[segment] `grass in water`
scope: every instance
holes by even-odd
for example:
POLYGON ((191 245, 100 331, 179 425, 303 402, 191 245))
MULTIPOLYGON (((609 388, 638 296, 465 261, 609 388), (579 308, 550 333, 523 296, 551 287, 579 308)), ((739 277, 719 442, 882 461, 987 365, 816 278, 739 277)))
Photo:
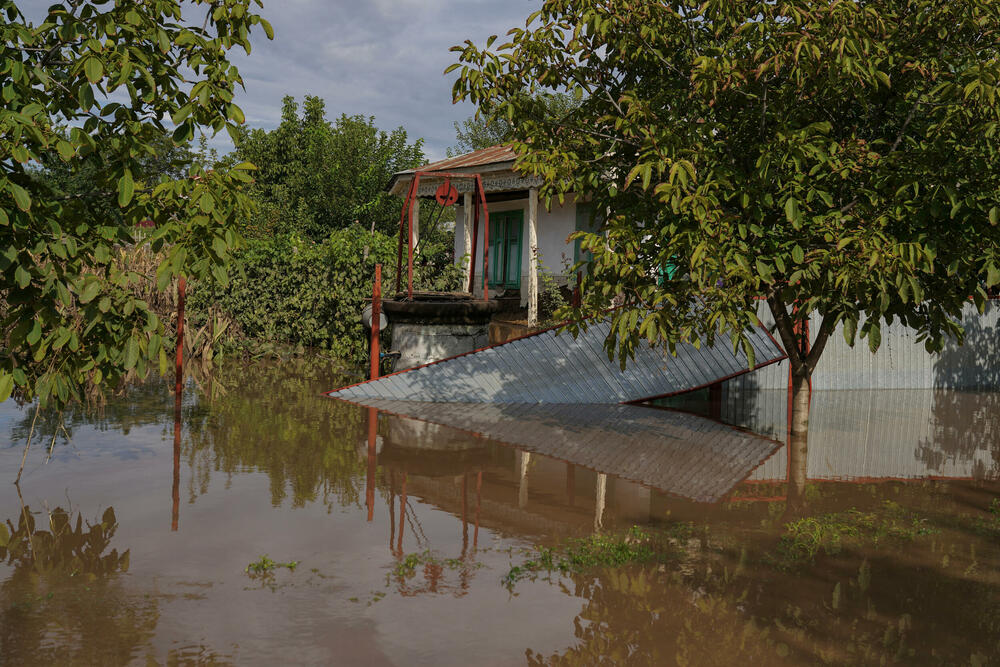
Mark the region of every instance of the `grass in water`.
POLYGON ((278 568, 286 568, 293 572, 299 563, 298 561, 292 561, 285 563, 275 561, 266 555, 263 555, 256 560, 250 563, 244 571, 252 577, 269 574, 278 568))
MULTIPOLYGON (((568 574, 596 567, 614 567, 634 563, 667 562, 676 552, 673 540, 683 536, 665 533, 658 538, 637 526, 623 534, 609 535, 600 534, 581 539, 573 539, 556 548, 538 547, 530 552, 534 556, 518 565, 512 566, 502 581, 507 588, 511 588, 520 580, 534 577, 543 572, 550 573, 568 574)), ((682 529, 689 533, 691 527, 686 525, 682 529)))
POLYGON ((828 555, 836 555, 849 545, 871 545, 877 548, 885 540, 912 540, 919 536, 932 534, 938 531, 928 524, 926 519, 917 516, 891 501, 885 501, 879 510, 866 512, 855 509, 803 518, 788 523, 778 545, 779 560, 788 563, 811 560, 822 551, 828 555))
POLYGON ((431 551, 427 550, 423 552, 417 552, 408 554, 396 563, 392 573, 398 577, 407 578, 413 575, 419 566, 428 565, 455 570, 470 567, 476 569, 483 567, 481 563, 474 561, 469 561, 458 558, 438 558, 431 551))

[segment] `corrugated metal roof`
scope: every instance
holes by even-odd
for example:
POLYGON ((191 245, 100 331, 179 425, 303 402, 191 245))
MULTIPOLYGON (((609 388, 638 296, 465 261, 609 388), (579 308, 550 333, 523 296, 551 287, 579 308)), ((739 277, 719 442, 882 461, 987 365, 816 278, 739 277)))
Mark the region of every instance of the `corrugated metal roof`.
POLYGON ((426 164, 416 169, 411 169, 397 172, 396 176, 412 174, 418 171, 447 171, 512 162, 516 159, 517 155, 511 147, 506 145, 496 145, 491 147, 456 156, 435 162, 426 164))
POLYGON ((372 399, 358 402, 384 411, 466 431, 494 440, 700 502, 718 501, 781 445, 776 442, 693 414, 629 405, 552 405, 507 404, 473 405, 466 403, 429 404, 425 402, 372 399))
MULTIPOLYGON (((591 325, 576 338, 552 329, 377 379, 330 392, 331 396, 348 400, 383 399, 435 402, 489 403, 606 404, 635 402, 684 392, 748 372, 748 362, 742 350, 736 353, 722 340, 715 347, 679 345, 677 357, 671 357, 661 349, 641 346, 623 372, 617 360, 610 362, 602 346, 610 331, 610 323, 606 320, 591 325)), ((761 327, 749 332, 756 354, 757 367, 783 360, 786 356, 775 340, 761 327)))

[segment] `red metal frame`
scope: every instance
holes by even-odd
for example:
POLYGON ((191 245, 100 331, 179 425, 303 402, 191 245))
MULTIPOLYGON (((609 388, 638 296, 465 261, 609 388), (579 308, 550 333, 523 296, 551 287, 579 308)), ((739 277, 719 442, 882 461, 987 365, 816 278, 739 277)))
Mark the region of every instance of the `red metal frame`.
POLYGON ((407 296, 411 301, 413 297, 413 269, 414 235, 413 205, 418 194, 421 177, 453 179, 470 179, 474 181, 474 220, 472 232, 472 254, 470 260, 469 293, 473 292, 478 239, 479 219, 482 212, 484 233, 483 248, 484 257, 483 288, 483 299, 489 301, 488 278, 489 262, 489 214, 484 187, 480 174, 427 171, 415 171, 411 181, 400 217, 400 230, 397 251, 397 267, 395 291, 398 295, 401 286, 402 272, 403 238, 407 235, 407 275, 408 283, 407 296))

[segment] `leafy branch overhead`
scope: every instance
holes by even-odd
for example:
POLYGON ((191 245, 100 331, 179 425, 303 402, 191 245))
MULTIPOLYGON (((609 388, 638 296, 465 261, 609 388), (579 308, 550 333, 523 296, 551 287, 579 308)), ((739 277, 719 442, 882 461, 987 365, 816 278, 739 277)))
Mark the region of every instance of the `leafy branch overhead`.
POLYGON ((165 361, 162 349, 163 326, 146 302, 135 298, 132 286, 152 278, 163 290, 178 276, 226 278, 229 254, 241 242, 234 221, 249 214, 250 202, 242 190, 252 179, 253 166, 247 163, 207 172, 198 165, 172 179, 144 180, 144 165, 171 150, 161 139, 172 119, 174 143, 189 143, 199 128, 235 135, 244 113, 232 101, 243 80, 227 56, 234 47, 250 52, 250 33, 259 29, 271 37, 270 24, 253 12, 260 0, 152 0, 78 1, 52 5, 42 23, 29 23, 12 0, 0 0, 2 59, 0 63, 0 265, 5 350, 0 359, 0 401, 16 392, 21 398, 62 403, 80 398, 85 391, 116 383, 132 369, 143 375, 148 364, 165 361), (154 278, 137 274, 111 261, 115 249, 137 243, 137 223, 154 227, 146 240, 164 256, 154 278), (86 164, 90 188, 68 195, 55 189, 51 179, 39 178, 39 167, 59 160, 73 170, 86 164))
POLYGON ((617 298, 623 301, 608 348, 626 355, 640 342, 673 344, 728 333, 749 351, 741 332, 756 321, 755 299, 767 299, 796 376, 810 376, 831 333, 840 325, 850 344, 860 337, 877 350, 883 325, 899 320, 917 331, 929 350, 939 350, 948 337, 962 337, 959 315, 970 296, 981 309, 990 290, 1000 284, 1000 166, 998 157, 1000 4, 989 1, 880 0, 862 3, 835 0, 795 0, 736 3, 725 0, 547 0, 524 27, 510 31, 505 42, 456 46, 454 97, 477 103, 480 113, 512 119, 521 170, 545 177, 545 195, 556 198, 575 190, 608 214, 600 234, 584 234, 582 244, 594 254, 584 286, 585 304, 576 316, 596 313, 617 298), (561 119, 539 118, 530 108, 532 96, 549 90, 573 93, 582 103, 561 119), (808 352, 800 324, 814 313, 823 321, 808 352), (672 265, 683 278, 664 282, 661 269, 672 265))

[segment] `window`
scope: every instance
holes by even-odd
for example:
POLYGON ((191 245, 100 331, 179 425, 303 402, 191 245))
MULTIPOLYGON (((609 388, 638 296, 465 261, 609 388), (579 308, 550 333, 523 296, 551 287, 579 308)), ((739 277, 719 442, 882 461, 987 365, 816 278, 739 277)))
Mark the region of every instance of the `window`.
POLYGON ((522 248, 523 210, 495 213, 490 215, 489 281, 490 287, 520 289, 522 248))

